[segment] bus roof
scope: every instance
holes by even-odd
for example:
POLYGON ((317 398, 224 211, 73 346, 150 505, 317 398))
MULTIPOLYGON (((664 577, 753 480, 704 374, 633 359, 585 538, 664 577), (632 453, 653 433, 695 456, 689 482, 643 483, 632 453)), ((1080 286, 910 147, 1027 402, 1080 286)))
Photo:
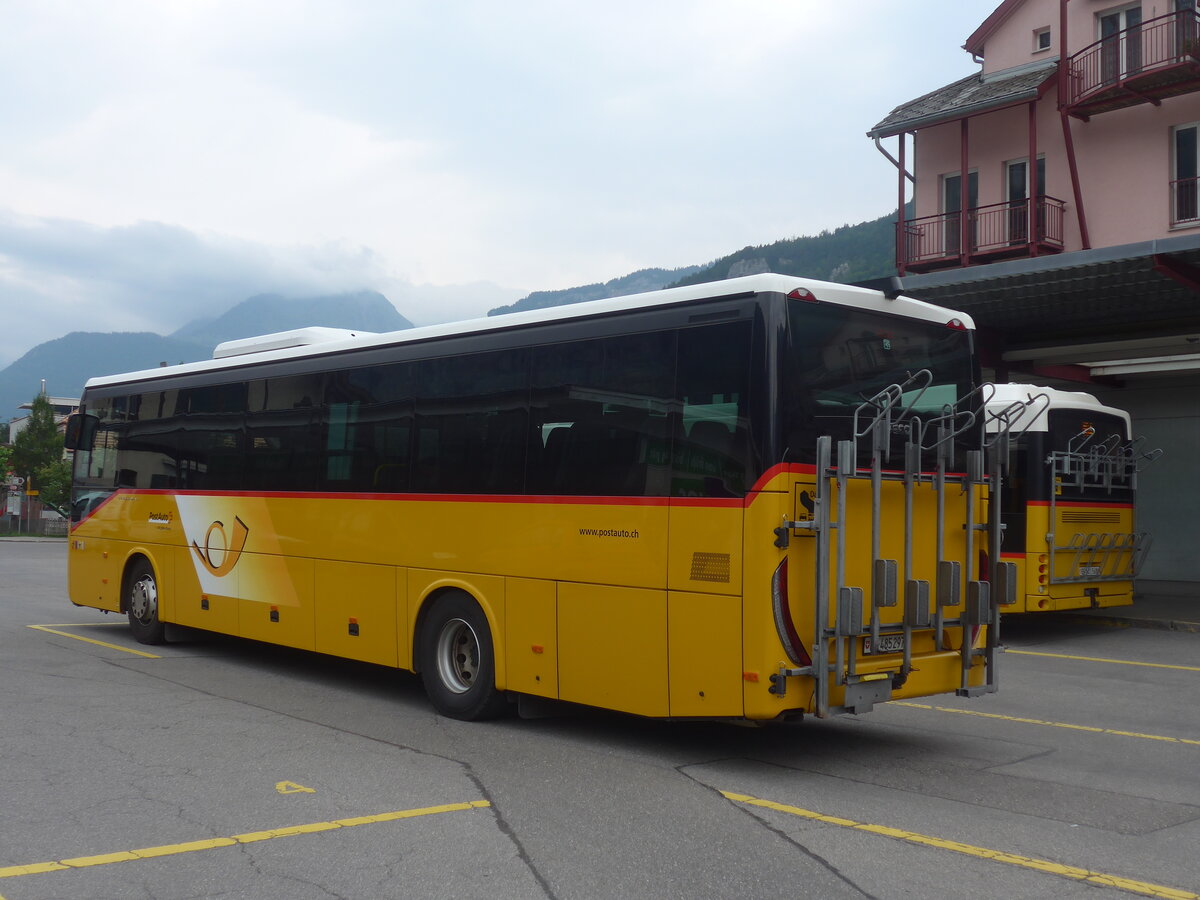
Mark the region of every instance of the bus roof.
POLYGON ((1039 401, 1035 407, 1038 411, 1037 417, 1031 424, 1018 420, 1013 425, 1014 432, 1048 430, 1047 412, 1058 410, 1076 410, 1110 415, 1120 418, 1125 422, 1127 435, 1131 427, 1131 416, 1124 410, 1106 405, 1090 393, 1064 390, 1036 385, 1020 383, 999 383, 995 386, 995 394, 986 404, 987 411, 996 414, 1015 403, 1023 403, 1034 397, 1045 394, 1047 401, 1039 401))
POLYGON ((956 319, 967 330, 975 327, 971 316, 909 297, 889 298, 879 291, 848 285, 784 275, 766 273, 612 298, 582 302, 543 309, 383 333, 352 332, 338 329, 308 328, 227 342, 218 346, 212 359, 165 367, 91 378, 85 383, 87 388, 158 379, 164 377, 237 368, 243 365, 288 360, 452 337, 508 330, 545 323, 610 315, 620 312, 766 292, 787 294, 800 288, 808 291, 819 301, 907 317, 944 325, 956 319))

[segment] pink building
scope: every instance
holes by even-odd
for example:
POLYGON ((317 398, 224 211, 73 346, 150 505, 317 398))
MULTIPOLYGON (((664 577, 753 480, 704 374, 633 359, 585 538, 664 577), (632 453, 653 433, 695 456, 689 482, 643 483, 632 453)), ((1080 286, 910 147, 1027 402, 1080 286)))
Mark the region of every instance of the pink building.
POLYGON ((964 49, 982 62, 980 72, 898 107, 868 134, 877 139, 898 138, 897 161, 911 160, 916 216, 901 225, 896 249, 900 274, 1164 238, 1200 228, 1197 177, 1200 173, 1200 19, 1195 0, 1155 0, 1115 6, 1104 0, 1005 0, 965 42, 964 49))
POLYGON ((899 106, 867 133, 897 168, 896 290, 971 313, 978 323, 991 378, 1085 389, 1134 414, 1135 427, 1167 453, 1143 478, 1139 516, 1157 537, 1144 575, 1159 580, 1200 581, 1200 560, 1195 556, 1195 507, 1200 499, 1200 19, 1197 0, 1003 0, 963 45, 976 72, 899 106))

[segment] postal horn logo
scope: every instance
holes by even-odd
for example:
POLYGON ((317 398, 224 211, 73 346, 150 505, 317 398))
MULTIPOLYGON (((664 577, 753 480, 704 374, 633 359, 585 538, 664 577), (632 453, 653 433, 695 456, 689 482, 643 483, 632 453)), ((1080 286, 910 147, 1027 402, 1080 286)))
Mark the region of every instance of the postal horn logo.
POLYGON ((221 577, 230 573, 238 561, 247 541, 249 530, 245 523, 236 516, 231 535, 226 535, 224 523, 215 520, 209 527, 205 535, 203 548, 193 540, 192 547, 202 565, 214 576, 221 577), (219 536, 214 543, 214 533, 219 536))

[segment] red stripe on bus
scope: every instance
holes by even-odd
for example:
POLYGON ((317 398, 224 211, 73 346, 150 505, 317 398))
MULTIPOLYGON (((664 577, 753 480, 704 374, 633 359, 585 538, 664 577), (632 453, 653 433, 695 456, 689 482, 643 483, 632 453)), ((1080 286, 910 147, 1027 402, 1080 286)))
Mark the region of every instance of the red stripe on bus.
POLYGON ((122 489, 117 493, 148 496, 216 496, 238 498, 300 499, 401 500, 408 502, 513 503, 532 503, 639 506, 665 506, 680 498, 631 496, 549 495, 467 494, 353 492, 289 491, 268 492, 264 491, 222 491, 139 489, 122 489))
POLYGON ((751 491, 744 497, 721 498, 567 495, 434 494, 426 493, 328 492, 308 492, 286 491, 274 492, 132 489, 120 489, 110 496, 74 528, 119 494, 129 496, 185 496, 276 499, 364 500, 418 503, 425 502, 573 505, 696 508, 748 508, 763 491, 751 491))

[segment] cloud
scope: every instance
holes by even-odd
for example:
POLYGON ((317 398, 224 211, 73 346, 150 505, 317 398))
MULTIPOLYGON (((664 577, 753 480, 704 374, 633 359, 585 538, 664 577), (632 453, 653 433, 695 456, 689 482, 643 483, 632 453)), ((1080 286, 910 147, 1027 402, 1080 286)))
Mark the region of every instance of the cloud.
MULTIPOLYGON (((47 0, 8 9, 0 39, 0 81, 22 89, 0 92, 0 300, 39 310, 38 320, 59 326, 171 329, 201 310, 227 306, 253 292, 375 288, 417 322, 474 314, 527 293, 602 281, 645 267, 701 264, 740 248, 878 217, 896 204, 896 173, 863 135, 896 104, 955 80, 974 68, 958 45, 993 9, 995 0, 863 0, 853 8, 775 0, 615 0, 564 5, 546 0, 427 2, 421 0, 193 0, 47 0)), ((0 342, 0 359, 15 352, 27 330, 53 327, 24 323, 0 342)))
POLYGON ((419 286, 391 275, 377 254, 368 248, 333 242, 320 245, 274 246, 218 234, 200 234, 181 227, 155 222, 140 222, 130 226, 104 227, 78 221, 27 216, 0 209, 0 304, 9 317, 0 340, 0 364, 8 363, 36 344, 73 331, 153 331, 164 335, 195 319, 216 316, 252 294, 263 293, 308 296, 369 288, 382 291, 409 319, 422 324, 484 314, 489 307, 514 300, 514 293, 486 284, 471 286, 419 286))

